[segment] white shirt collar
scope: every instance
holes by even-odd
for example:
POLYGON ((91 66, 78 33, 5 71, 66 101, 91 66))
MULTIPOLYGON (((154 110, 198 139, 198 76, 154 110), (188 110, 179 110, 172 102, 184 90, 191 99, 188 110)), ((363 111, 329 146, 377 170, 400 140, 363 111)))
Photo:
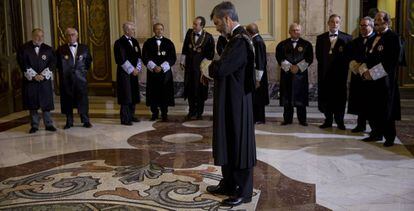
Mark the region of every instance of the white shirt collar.
POLYGON ((366 38, 370 37, 373 33, 375 31, 372 31, 366 36, 363 37, 366 38))
POLYGON ((253 35, 252 38, 253 38, 259 35, 258 33, 257 33, 253 35))
POLYGON ((240 26, 240 24, 238 24, 232 29, 231 34, 232 36, 234 31, 234 30, 240 26))

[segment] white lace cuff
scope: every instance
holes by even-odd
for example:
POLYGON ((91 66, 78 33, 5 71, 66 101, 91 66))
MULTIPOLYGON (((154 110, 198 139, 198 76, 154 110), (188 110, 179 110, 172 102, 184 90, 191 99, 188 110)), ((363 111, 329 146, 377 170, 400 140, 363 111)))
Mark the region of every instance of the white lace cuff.
POLYGON ((380 63, 376 65, 375 66, 368 70, 373 80, 377 80, 384 77, 388 75, 383 67, 384 66, 380 63))
POLYGON ((363 64, 359 66, 358 71, 361 76, 362 76, 364 72, 368 71, 368 69, 365 63, 363 63, 363 64))
POLYGON ((154 71, 153 70, 156 66, 156 65, 153 61, 149 61, 147 65, 147 67, 150 71, 154 71))
POLYGON ((138 59, 138 63, 137 61, 136 70, 137 68, 139 72, 142 72, 142 61, 139 57, 138 59))
POLYGON ((36 73, 32 68, 27 69, 24 73, 24 77, 25 76, 27 80, 31 81, 33 78, 34 77, 37 75, 37 71, 36 73))
POLYGON ((289 71, 291 66, 292 66, 292 64, 286 60, 284 60, 281 64, 281 68, 286 72, 288 72, 289 71))
POLYGON ((162 69, 164 73, 168 71, 169 69, 170 71, 170 66, 168 62, 166 61, 162 63, 161 66, 162 69))
POLYGON ((301 72, 303 72, 308 68, 309 64, 310 63, 308 63, 304 60, 302 60, 302 61, 297 64, 297 65, 301 72))
POLYGON ((50 68, 46 68, 41 72, 41 76, 42 74, 46 79, 47 80, 51 79, 53 76, 52 72, 48 69, 50 68))
POLYGON ((203 75, 208 78, 208 79, 213 80, 209 75, 209 67, 212 62, 212 60, 204 59, 203 59, 200 65, 200 69, 203 75))
POLYGON ((126 73, 131 74, 133 72, 134 68, 131 63, 127 60, 120 66, 124 69, 124 70, 126 73))
POLYGON ((255 70, 256 76, 256 81, 259 82, 260 82, 264 73, 264 71, 262 70, 256 70, 258 69, 255 70))

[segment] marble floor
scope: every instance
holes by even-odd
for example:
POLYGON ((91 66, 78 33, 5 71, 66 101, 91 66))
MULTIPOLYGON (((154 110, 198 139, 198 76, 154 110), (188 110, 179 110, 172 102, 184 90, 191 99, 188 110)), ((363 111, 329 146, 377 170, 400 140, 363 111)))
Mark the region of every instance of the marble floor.
POLYGON ((282 111, 275 100, 267 109, 267 124, 256 126, 256 137, 258 164, 254 170, 254 196, 252 202, 235 207, 226 207, 219 205, 224 196, 208 194, 205 189, 208 185, 217 184, 220 179, 220 168, 212 165, 211 148, 212 125, 211 118, 211 102, 207 101, 205 117, 198 121, 183 121, 187 110, 186 102, 177 99, 177 106, 170 109, 168 122, 149 122, 150 113, 146 107, 139 105, 136 112, 142 121, 131 126, 119 125, 119 108, 114 98, 104 97, 90 97, 90 113, 93 129, 82 128, 78 120, 70 130, 62 130, 65 120, 57 108, 52 114, 58 129, 55 133, 46 131, 42 127, 36 134, 28 134, 29 127, 27 112, 19 112, 0 118, 0 210, 376 210, 414 210, 414 101, 406 100, 402 102, 403 119, 398 124, 398 139, 393 147, 383 148, 382 142, 368 143, 360 141, 368 134, 349 132, 355 125, 355 116, 346 115, 347 131, 317 128, 323 119, 313 103, 308 109, 309 127, 304 127, 296 123, 286 126, 280 126, 282 111))

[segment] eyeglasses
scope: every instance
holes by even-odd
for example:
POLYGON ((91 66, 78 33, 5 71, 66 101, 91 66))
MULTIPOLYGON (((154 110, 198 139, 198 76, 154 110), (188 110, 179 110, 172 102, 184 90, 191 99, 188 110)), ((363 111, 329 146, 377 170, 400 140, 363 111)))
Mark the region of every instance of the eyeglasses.
POLYGON ((370 25, 362 25, 361 23, 360 27, 368 27, 370 25))

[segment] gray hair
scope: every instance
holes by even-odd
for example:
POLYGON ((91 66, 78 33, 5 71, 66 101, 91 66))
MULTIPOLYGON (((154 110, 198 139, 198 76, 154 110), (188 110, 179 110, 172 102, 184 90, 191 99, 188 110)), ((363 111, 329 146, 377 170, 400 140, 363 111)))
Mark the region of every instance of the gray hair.
POLYGON ((361 17, 360 21, 364 20, 368 21, 368 25, 372 28, 374 27, 374 19, 369 16, 366 16, 362 18, 361 17))
POLYGON ((302 29, 301 25, 295 22, 289 25, 289 31, 293 29, 292 28, 297 26, 298 28, 299 26, 300 31, 302 29))
POLYGON ((223 17, 227 16, 232 20, 238 22, 239 20, 238 15, 236 11, 235 7, 232 3, 228 1, 225 1, 215 6, 210 16, 211 20, 212 20, 214 16, 215 16, 220 19, 225 18, 223 17))
POLYGON ((129 26, 135 27, 135 24, 132 22, 128 21, 128 22, 123 23, 122 27, 124 32, 126 32, 127 31, 129 26))

